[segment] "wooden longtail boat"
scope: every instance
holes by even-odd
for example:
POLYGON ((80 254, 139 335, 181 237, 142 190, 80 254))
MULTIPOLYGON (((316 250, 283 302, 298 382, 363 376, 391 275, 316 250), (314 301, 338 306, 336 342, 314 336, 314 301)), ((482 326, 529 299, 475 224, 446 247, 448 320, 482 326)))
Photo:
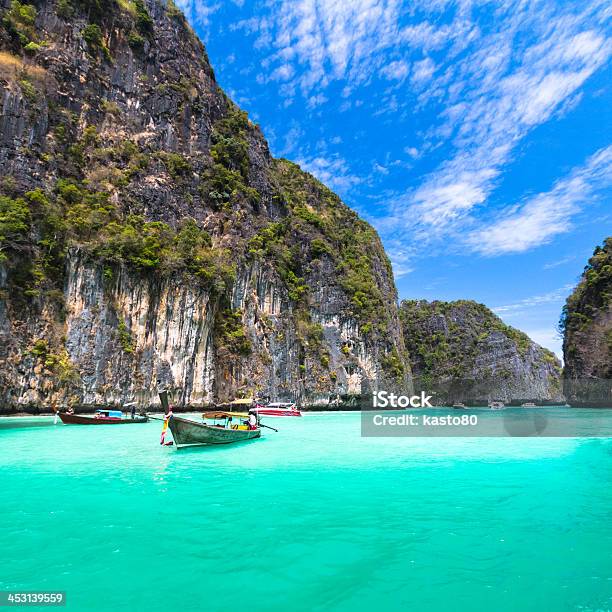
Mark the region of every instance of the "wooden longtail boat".
POLYGON ((95 415, 79 415, 67 412, 60 412, 59 416, 64 424, 99 425, 122 424, 145 423, 149 420, 147 416, 123 417, 121 411, 109 410, 97 410, 95 415))
MULTIPOLYGON (((177 447, 192 445, 205 445, 228 444, 261 437, 261 428, 258 422, 256 428, 252 429, 247 425, 237 425, 237 428, 227 428, 223 426, 209 424, 195 421, 181 417, 174 416, 169 405, 167 390, 160 390, 159 395, 163 409, 167 419, 167 423, 177 447)), ((202 414, 203 419, 222 420, 237 418, 249 419, 249 413, 238 413, 216 410, 202 414)), ((164 433, 162 433, 162 444, 164 439, 164 433)))
MULTIPOLYGON (((209 424, 171 415, 168 422, 173 438, 177 446, 192 445, 219 444, 226 444, 244 441, 252 439, 261 437, 261 430, 258 426, 257 429, 231 429, 216 425, 209 425, 209 424)), ((219 413, 214 413, 217 419, 219 413)), ((235 413, 231 416, 240 416, 235 413)))

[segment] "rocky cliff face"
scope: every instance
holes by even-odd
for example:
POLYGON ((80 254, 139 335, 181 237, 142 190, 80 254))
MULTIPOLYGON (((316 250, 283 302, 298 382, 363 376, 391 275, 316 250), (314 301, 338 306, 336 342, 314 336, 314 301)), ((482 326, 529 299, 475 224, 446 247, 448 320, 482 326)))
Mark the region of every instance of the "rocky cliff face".
POLYGON ((220 91, 202 45, 170 0, 63 0, 28 3, 0 0, 0 82, 3 88, 0 125, 0 403, 3 410, 43 405, 118 403, 135 398, 145 405, 154 402, 158 381, 172 389, 177 403, 195 406, 253 392, 324 404, 337 397, 365 393, 377 387, 410 389, 411 379, 400 329, 391 267, 375 232, 321 183, 287 160, 272 159, 261 131, 220 91))
POLYGON ((486 307, 475 302, 462 300, 454 302, 403 301, 400 308, 401 321, 417 389, 436 392, 435 400, 439 405, 460 402, 476 405, 486 405, 488 401, 555 403, 563 401, 561 390, 561 365, 554 354, 531 341, 525 334, 506 325, 486 307))
POLYGON ((612 406, 612 237, 607 237, 602 246, 597 247, 585 268, 579 283, 567 300, 561 318, 560 327, 564 334, 564 387, 569 404, 577 406, 612 406))

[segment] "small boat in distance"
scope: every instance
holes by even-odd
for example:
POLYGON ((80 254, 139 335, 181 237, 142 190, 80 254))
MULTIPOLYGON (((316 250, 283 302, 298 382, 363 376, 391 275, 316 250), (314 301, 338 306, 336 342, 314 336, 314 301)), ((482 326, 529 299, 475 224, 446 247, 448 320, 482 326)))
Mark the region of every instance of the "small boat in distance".
POLYGON ((452 407, 455 409, 467 409, 467 407, 465 404, 461 403, 454 403, 452 407))
POLYGON ((229 411, 238 410, 254 410, 258 415, 263 416, 281 417, 286 416, 302 416, 301 412, 297 407, 296 402, 267 402, 263 400, 255 400, 252 398, 238 398, 228 402, 216 405, 216 409, 229 411))
POLYGON ((121 410, 103 409, 97 409, 93 415, 81 415, 75 414, 71 411, 59 412, 59 417, 64 424, 99 425, 145 423, 149 420, 146 415, 132 416, 125 416, 121 410))
POLYGON ((535 408, 536 406, 536 404, 532 402, 526 402, 521 404, 521 407, 528 408, 535 408))
POLYGON ((499 401, 491 401, 489 404, 489 408, 492 410, 501 410, 505 408, 505 404, 503 402, 499 401))
POLYGON ((256 403, 254 409, 257 414, 263 416, 283 417, 288 416, 294 416, 301 417, 302 415, 295 402, 271 402, 273 403, 263 404, 256 403))

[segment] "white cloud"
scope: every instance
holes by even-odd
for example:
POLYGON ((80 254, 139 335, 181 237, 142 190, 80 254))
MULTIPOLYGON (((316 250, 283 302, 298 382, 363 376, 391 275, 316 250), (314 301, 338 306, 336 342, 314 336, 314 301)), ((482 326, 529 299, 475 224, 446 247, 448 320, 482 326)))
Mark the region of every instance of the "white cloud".
POLYGON ((323 183, 331 188, 345 193, 353 187, 362 182, 361 178, 351 173, 346 160, 337 155, 328 157, 318 156, 295 160, 302 168, 315 176, 323 183))
POLYGON ((211 3, 200 0, 176 0, 177 5, 185 14, 190 23, 200 25, 205 32, 210 24, 210 17, 221 8, 221 3, 211 3))
POLYGON ((389 173, 389 169, 385 166, 382 165, 377 162, 374 162, 372 166, 374 171, 381 174, 386 175, 390 174, 389 173))
POLYGON ((467 165, 456 168, 456 174, 449 174, 439 181, 430 181, 415 191, 412 200, 412 211, 417 215, 420 222, 433 228, 446 226, 453 221, 472 209, 474 205, 483 203, 487 195, 487 186, 497 174, 496 170, 488 168, 469 170, 467 165))
POLYGON ((410 68, 408 63, 402 60, 397 60, 391 62, 385 66, 381 67, 380 73, 383 77, 389 80, 402 81, 406 78, 409 72, 410 68))
POLYGON ((414 268, 405 264, 401 262, 391 260, 393 272, 395 279, 401 278, 409 274, 414 271, 414 268))
POLYGON ((543 304, 554 303, 564 301, 567 296, 572 289, 574 285, 566 285, 555 290, 542 294, 535 295, 510 304, 499 306, 492 309, 497 315, 508 315, 509 313, 520 312, 543 304))
POLYGON ((593 154, 583 166, 574 170, 569 176, 558 181, 549 192, 537 194, 518 207, 511 207, 503 212, 498 219, 469 234, 467 244, 475 251, 485 255, 522 252, 550 241, 554 236, 571 230, 571 217, 579 211, 582 205, 592 200, 596 191, 601 187, 612 183, 612 145, 593 154))
POLYGON ((575 255, 569 255, 565 257, 549 262, 543 265, 543 269, 546 270, 553 269, 561 266, 565 264, 576 260, 577 256, 575 255))
POLYGON ((414 71, 411 80, 413 84, 420 85, 428 81, 432 76, 434 72, 435 68, 433 61, 429 58, 425 58, 425 59, 415 63, 414 66, 414 71))
POLYGON ((316 94, 318 95, 312 96, 308 99, 307 104, 308 108, 312 109, 323 104, 328 101, 328 99, 325 95, 321 94, 316 94))
POLYGON ((282 64, 272 71, 269 77, 270 80, 277 81, 286 81, 290 79, 294 76, 295 72, 294 68, 291 64, 282 64))
POLYGON ((304 132, 300 126, 294 121, 284 134, 284 139, 282 147, 276 151, 277 155, 284 157, 291 155, 299 149, 299 144, 300 140, 304 134, 304 132))
MULTIPOLYGON (((401 23, 412 9, 402 0, 353 0, 349 2, 334 0, 276 0, 265 4, 269 11, 257 19, 246 19, 232 26, 257 35, 256 47, 270 50, 272 62, 283 61, 290 56, 296 67, 298 85, 306 99, 322 91, 334 80, 344 81, 344 97, 356 85, 363 83, 377 73, 389 80, 403 81, 409 74, 409 63, 402 57, 389 62, 387 53, 398 49, 407 53, 412 49, 427 51, 435 49, 463 34, 466 39, 465 24, 458 22, 442 26, 432 25, 426 19, 408 24, 401 23)), ((432 70, 431 60, 421 60, 417 79, 424 79, 432 70)), ((433 5, 423 0, 421 8, 431 9, 433 5)), ((435 17, 443 7, 434 8, 435 17)))
POLYGON ((395 279, 401 278, 412 272, 414 269, 411 263, 415 258, 416 250, 413 246, 407 245, 400 240, 393 240, 385 245, 387 254, 391 262, 395 279))
MULTIPOLYGON (((505 168, 512 160, 516 147, 535 128, 580 99, 580 88, 593 73, 605 65, 612 51, 612 43, 593 27, 593 16, 602 6, 595 1, 583 4, 579 13, 563 12, 550 3, 541 2, 536 9, 532 3, 508 3, 507 9, 499 9, 499 28, 488 34, 481 34, 476 45, 460 59, 436 70, 434 76, 426 69, 427 86, 419 97, 421 105, 441 103, 440 123, 424 135, 429 148, 436 148, 441 142, 455 150, 433 172, 422 178, 419 185, 402 194, 398 193, 389 206, 389 214, 398 229, 432 241, 445 236, 453 237, 471 227, 486 206, 505 168), (517 30, 529 30, 531 44, 517 41, 517 30)), ((535 246, 541 238, 565 231, 568 219, 574 209, 569 203, 572 186, 566 184, 566 197, 560 199, 553 215, 546 217, 543 212, 546 203, 532 203, 522 216, 511 217, 507 210, 503 211, 505 225, 500 226, 500 231, 514 229, 524 237, 514 243, 517 252, 535 246)), ((494 253, 493 242, 505 237, 497 233, 481 251, 494 253)))

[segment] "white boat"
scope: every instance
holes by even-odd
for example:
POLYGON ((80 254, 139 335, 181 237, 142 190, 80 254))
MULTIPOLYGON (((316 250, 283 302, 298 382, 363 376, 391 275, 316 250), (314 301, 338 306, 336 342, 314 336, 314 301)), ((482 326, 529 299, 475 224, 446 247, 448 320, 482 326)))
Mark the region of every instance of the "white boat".
POLYGON ((491 401, 489 404, 489 408, 492 410, 501 410, 505 408, 505 404, 503 402, 499 401, 491 401))
POLYGON ((296 402, 271 402, 273 403, 263 404, 256 403, 254 410, 258 415, 265 416, 283 417, 290 416, 302 416, 301 412, 297 407, 296 402))

